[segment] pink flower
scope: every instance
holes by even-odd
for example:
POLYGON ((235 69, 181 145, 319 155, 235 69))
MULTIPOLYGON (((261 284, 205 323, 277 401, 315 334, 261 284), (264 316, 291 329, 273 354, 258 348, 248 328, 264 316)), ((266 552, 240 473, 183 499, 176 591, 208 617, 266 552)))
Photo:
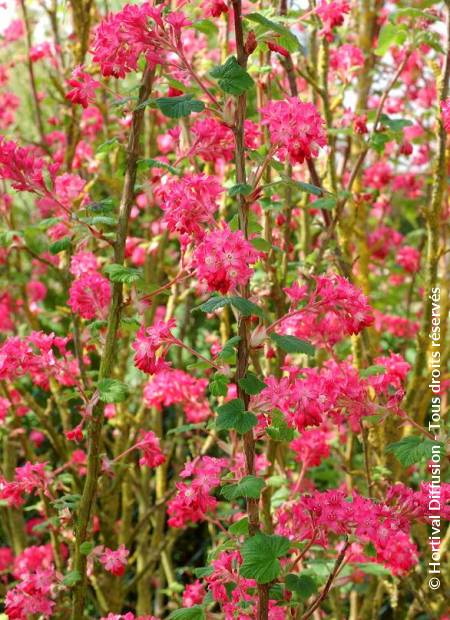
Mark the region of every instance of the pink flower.
POLYGON ((68 84, 73 88, 66 94, 66 98, 70 100, 73 103, 80 103, 84 108, 88 107, 89 103, 95 101, 95 90, 100 87, 100 83, 92 78, 84 69, 82 65, 79 65, 72 70, 71 78, 67 80, 68 84))
POLYGON ((446 132, 450 132, 450 98, 449 98, 444 101, 441 104, 442 121, 446 132))
POLYGON ((132 345, 133 349, 136 351, 134 361, 137 368, 149 374, 153 374, 168 367, 168 365, 163 359, 170 345, 175 343, 176 340, 171 331, 176 325, 175 320, 171 319, 167 322, 161 321, 157 321, 150 327, 141 327, 136 334, 136 338, 132 345))
POLYGON ((72 275, 79 277, 86 273, 93 272, 97 271, 98 267, 98 261, 95 255, 91 252, 79 251, 71 257, 70 268, 69 270, 72 275))
POLYGON ((324 147, 327 143, 326 134, 324 128, 324 122, 313 103, 303 103, 295 97, 291 97, 285 100, 269 102, 261 111, 263 124, 268 126, 272 144, 277 148, 277 154, 281 161, 288 160, 291 164, 300 163, 318 155, 318 147, 324 147))
POLYGON ((17 190, 41 193, 46 193, 46 187, 43 174, 45 166, 44 161, 36 156, 36 150, 31 147, 21 147, 14 142, 8 141, 3 137, 0 137, 0 178, 12 181, 12 187, 17 190))
POLYGON ((198 604, 201 604, 206 594, 204 586, 198 579, 194 583, 188 584, 184 590, 182 599, 183 607, 191 607, 198 604))
POLYGON ((101 563, 106 570, 116 576, 122 576, 125 572, 129 550, 122 544, 115 550, 104 547, 98 558, 101 563))
POLYGON ((240 285, 246 285, 253 272, 248 265, 255 263, 258 258, 258 253, 239 230, 234 232, 229 229, 228 225, 224 225, 223 228, 214 230, 206 234, 202 241, 194 251, 192 265, 196 270, 198 278, 206 282, 209 290, 226 293, 240 285))
POLYGON ((332 28, 343 24, 345 15, 350 12, 350 3, 346 0, 332 0, 328 2, 325 0, 321 0, 316 10, 317 16, 318 14, 325 26, 325 31, 328 33, 332 28))
POLYGON ((216 202, 223 191, 221 186, 215 178, 204 174, 187 174, 179 179, 170 179, 159 187, 157 195, 164 213, 164 220, 167 224, 169 230, 184 235, 191 235, 197 239, 201 237, 204 232, 203 225, 211 221, 219 206, 216 202))
POLYGON ((360 48, 350 44, 344 44, 332 51, 330 59, 330 65, 334 70, 339 71, 344 79, 351 77, 352 73, 350 73, 350 76, 346 76, 351 69, 362 66, 364 63, 364 55, 360 48))
POLYGON ((166 456, 162 453, 160 448, 159 439, 152 430, 147 432, 143 431, 141 434, 141 438, 138 442, 135 447, 142 451, 143 455, 139 461, 139 465, 145 465, 149 467, 157 467, 166 461, 166 456))
POLYGON ((149 55, 157 49, 155 36, 148 24, 150 17, 157 17, 160 21, 159 11, 146 2, 140 5, 126 4, 120 11, 110 14, 102 20, 96 30, 92 49, 93 55, 93 61, 99 64, 103 77, 111 76, 122 79, 128 73, 137 69, 138 60, 142 54, 149 55))
POLYGON ((111 297, 111 286, 109 281, 99 273, 92 272, 83 275, 77 280, 73 281, 69 290, 69 299, 68 304, 74 313, 85 319, 105 318, 111 297))
POLYGON ((416 248, 409 246, 404 246, 399 249, 396 255, 396 262, 405 269, 408 273, 414 273, 418 271, 420 267, 420 261, 421 257, 420 253, 416 248))
POLYGON ((86 181, 76 174, 64 173, 64 174, 57 176, 54 181, 55 192, 58 200, 66 207, 71 207, 74 200, 78 198, 82 192, 86 184, 86 181))
POLYGON ((176 369, 166 369, 159 372, 152 377, 144 387, 143 395, 145 403, 149 407, 154 407, 161 409, 169 406, 179 403, 188 423, 198 423, 203 421, 213 415, 205 394, 208 383, 208 379, 200 379, 193 376, 182 370, 176 369))

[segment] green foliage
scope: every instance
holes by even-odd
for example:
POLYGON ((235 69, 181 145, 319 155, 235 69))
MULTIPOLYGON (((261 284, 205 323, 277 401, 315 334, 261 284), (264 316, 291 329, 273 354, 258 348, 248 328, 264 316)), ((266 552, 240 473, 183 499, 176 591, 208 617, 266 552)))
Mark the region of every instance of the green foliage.
POLYGON ((205 613, 203 607, 197 605, 187 608, 179 609, 172 612, 169 616, 170 620, 205 620, 205 613))
POLYGON ((390 47, 395 46, 393 45, 400 46, 406 41, 408 33, 405 25, 396 25, 389 23, 387 23, 382 26, 378 39, 378 45, 375 50, 375 54, 382 56, 386 54, 390 47))
POLYGON ((98 385, 99 397, 101 401, 108 403, 118 403, 123 401, 127 398, 128 394, 128 389, 127 385, 118 380, 105 378, 99 381, 98 385))
POLYGON ((286 576, 285 583, 286 589, 299 595, 302 599, 306 600, 318 590, 317 585, 314 579, 307 575, 297 575, 291 573, 286 576))
POLYGON ((113 263, 108 265, 104 269, 104 271, 112 282, 117 282, 129 284, 136 282, 142 278, 142 274, 140 270, 113 263))
POLYGON ((221 493, 229 502, 238 498, 244 498, 259 499, 261 491, 264 488, 265 484, 263 479, 252 475, 248 475, 243 478, 237 483, 224 486, 221 490, 221 493))
POLYGON ((433 446, 439 446, 439 453, 443 453, 444 448, 442 443, 436 442, 429 439, 412 435, 401 439, 397 442, 389 444, 386 449, 386 452, 394 454, 401 464, 406 467, 410 466, 424 459, 430 459, 433 452, 433 446))
POLYGON ((291 545, 290 541, 286 538, 281 536, 259 533, 246 540, 242 548, 243 563, 241 566, 240 574, 247 578, 254 579, 259 583, 263 584, 271 582, 279 576, 281 572, 281 566, 278 558, 287 554, 291 545))
POLYGON ((179 118, 188 116, 193 112, 200 112, 204 110, 205 106, 203 102, 193 98, 193 95, 189 94, 182 95, 171 97, 165 97, 157 98, 155 102, 160 111, 166 116, 172 118, 179 118))
POLYGON ((288 353, 303 353, 309 355, 313 355, 316 349, 308 342, 293 336, 287 335, 280 335, 275 333, 271 333, 270 337, 279 348, 288 353))
POLYGON ((217 408, 218 417, 216 423, 216 428, 219 430, 235 430, 240 434, 244 434, 257 424, 257 417, 252 413, 246 412, 244 402, 240 399, 234 399, 217 408))
POLYGON ((246 376, 238 381, 239 385, 247 394, 251 395, 255 395, 260 393, 267 385, 262 381, 253 373, 247 372, 246 376))
POLYGON ((211 72, 212 77, 218 80, 219 87, 226 93, 237 96, 242 94, 253 86, 254 82, 250 76, 239 64, 237 60, 234 56, 230 56, 223 65, 214 68, 211 72))

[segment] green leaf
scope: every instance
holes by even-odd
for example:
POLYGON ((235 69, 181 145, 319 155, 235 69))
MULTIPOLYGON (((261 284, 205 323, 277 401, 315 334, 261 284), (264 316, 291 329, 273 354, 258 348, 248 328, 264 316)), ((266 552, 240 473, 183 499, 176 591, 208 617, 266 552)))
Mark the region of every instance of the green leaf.
POLYGON ((229 297, 230 303, 245 317, 253 315, 263 317, 263 310, 259 306, 245 298, 234 296, 229 297))
POLYGON ((250 242, 257 250, 266 252, 271 250, 273 246, 265 239, 260 237, 258 237, 250 240, 250 242))
POLYGON ((397 119, 391 119, 387 114, 382 114, 380 118, 381 123, 388 127, 390 129, 395 132, 399 132, 406 127, 414 125, 411 120, 401 118, 397 119))
POLYGON ((119 145, 119 141, 117 137, 116 137, 106 141, 99 145, 99 146, 96 150, 96 154, 107 153, 111 152, 113 150, 119 145))
POLYGON ((367 377, 375 375, 384 373, 387 369, 383 366, 379 365, 373 365, 371 366, 370 366, 365 369, 360 370, 360 376, 364 378, 365 377, 367 377))
POLYGON ((108 265, 104 269, 104 271, 112 282, 118 282, 130 284, 139 280, 142 279, 142 273, 137 269, 123 266, 123 265, 113 263, 108 265))
POLYGON ((212 297, 208 300, 202 304, 194 308, 191 312, 200 311, 207 313, 211 313, 225 306, 230 305, 231 302, 229 297, 224 297, 217 295, 212 297))
POLYGON ((297 575, 291 573, 286 576, 285 583, 286 589, 295 593, 299 594, 302 599, 306 600, 313 594, 318 590, 317 585, 314 579, 307 575, 297 575))
POLYGON ((238 483, 224 486, 221 490, 221 494, 229 501, 240 498, 244 498, 259 499, 261 491, 265 487, 264 479, 252 475, 243 477, 238 483))
POLYGON ((53 243, 49 246, 49 250, 51 254, 55 255, 70 248, 71 244, 71 238, 69 237, 65 237, 61 239, 60 239, 53 243))
POLYGON ((98 382, 99 397, 102 402, 111 403, 116 403, 124 401, 128 395, 128 387, 123 383, 117 380, 111 379, 103 379, 98 382))
POLYGON ((378 39, 378 45, 374 53, 379 56, 383 56, 389 49, 392 45, 400 46, 404 43, 407 37, 407 31, 404 27, 388 23, 382 26, 378 39))
POLYGON ((264 32, 274 32, 280 35, 277 39, 277 43, 286 48, 290 52, 295 52, 301 50, 300 44, 297 38, 289 29, 282 25, 273 21, 258 13, 251 13, 244 16, 247 19, 260 25, 264 32))
POLYGON ((369 144, 377 153, 381 153, 385 150, 385 145, 394 138, 389 132, 385 133, 381 132, 377 132, 371 136, 369 144))
POLYGON ((236 353, 235 347, 239 342, 241 340, 240 336, 234 336, 227 341, 220 352, 217 356, 218 358, 227 362, 231 362, 235 359, 236 353))
POLYGON ((80 553, 83 555, 89 555, 90 551, 91 552, 95 545, 93 542, 89 541, 84 541, 80 546, 80 553))
POLYGON ((138 161, 138 170, 143 170, 153 168, 161 168, 167 170, 175 175, 181 175, 182 173, 180 170, 164 162, 162 162, 152 158, 145 158, 147 159, 142 159, 138 161))
POLYGON ((248 535, 249 531, 248 517, 244 517, 236 522, 229 526, 228 531, 232 534, 237 536, 244 535, 248 535))
POLYGON ((311 203, 308 203, 308 207, 314 208, 316 209, 331 210, 336 207, 337 201, 336 197, 332 196, 325 196, 327 197, 320 198, 311 203))
POLYGON ((289 335, 280 335, 275 333, 271 333, 270 337, 275 343, 279 348, 288 353, 303 353, 309 355, 313 355, 316 349, 308 342, 293 336, 289 335))
POLYGON ((19 236, 22 234, 18 231, 12 230, 4 230, 0 231, 0 247, 9 247, 14 237, 15 236, 19 236))
POLYGON ((81 580, 81 575, 79 571, 73 570, 66 574, 63 579, 63 584, 68 586, 72 586, 74 585, 81 580))
POLYGON ((322 196, 324 192, 321 188, 312 184, 307 183, 298 181, 292 181, 291 179, 287 179, 291 182, 299 189, 302 191, 318 196, 322 196))
POLYGON ((249 195, 253 188, 249 185, 244 183, 240 183, 235 185, 234 185, 229 189, 228 194, 232 197, 238 195, 249 195))
POLYGON ((209 384, 209 390, 213 396, 226 396, 228 391, 228 383, 229 379, 224 375, 220 373, 215 373, 215 374, 209 384))
POLYGON ((265 383, 258 378, 254 373, 248 372, 245 377, 238 381, 239 385, 246 393, 250 395, 254 395, 258 394, 266 387, 267 387, 265 383))
POLYGON ((388 576, 392 575, 391 571, 390 571, 385 567, 379 564, 367 562, 368 563, 355 563, 355 566, 367 574, 377 576, 379 577, 384 576, 388 576))
POLYGON ((440 453, 444 454, 444 447, 442 443, 433 441, 429 439, 416 436, 409 436, 387 446, 386 451, 395 455, 396 457, 403 466, 408 467, 426 458, 429 459, 433 455, 433 446, 438 446, 440 453))
POLYGON ((201 32, 209 37, 213 36, 218 33, 218 28, 216 24, 211 21, 206 19, 196 20, 192 25, 193 28, 201 32))
POLYGON ((269 535, 260 533, 246 540, 242 548, 243 564, 241 565, 240 574, 247 578, 254 579, 259 583, 263 584, 271 582, 278 577, 281 571, 281 567, 278 558, 287 554, 291 545, 290 541, 284 537, 276 535, 269 535))
POLYGON ((214 68, 211 72, 211 76, 218 80, 219 87, 226 93, 238 96, 240 95, 253 86, 254 82, 250 76, 239 64, 237 60, 234 56, 230 56, 223 65, 214 68))
POLYGON ((203 102, 193 98, 193 95, 189 94, 172 97, 162 97, 155 100, 157 106, 163 114, 171 118, 179 118, 188 116, 193 112, 200 112, 204 110, 205 106, 203 102))
POLYGON ((242 399, 234 399, 217 408, 218 417, 216 423, 216 428, 219 430, 236 430, 238 433, 243 434, 248 431, 257 424, 257 417, 252 413, 246 412, 244 403, 242 399))
POLYGON ((288 426, 281 411, 277 410, 274 410, 271 421, 271 425, 266 428, 267 434, 275 441, 291 441, 295 435, 295 430, 288 426))
POLYGON ((179 609, 172 612, 168 617, 171 620, 205 620, 205 613, 203 607, 197 605, 187 608, 179 609))
POLYGON ((114 217, 102 215, 95 215, 97 216, 79 217, 79 221, 91 226, 115 226, 118 220, 114 217))

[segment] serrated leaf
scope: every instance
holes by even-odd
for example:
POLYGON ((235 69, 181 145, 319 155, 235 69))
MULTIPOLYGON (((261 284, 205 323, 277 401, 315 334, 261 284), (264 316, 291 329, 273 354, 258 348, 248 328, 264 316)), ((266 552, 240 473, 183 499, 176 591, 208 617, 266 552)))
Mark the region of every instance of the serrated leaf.
POLYGON ((153 168, 161 168, 166 170, 170 172, 175 175, 181 175, 182 173, 180 170, 164 162, 151 158, 146 158, 138 161, 138 170, 143 170, 153 168))
POLYGON ((111 152, 113 150, 119 145, 119 141, 117 137, 116 137, 106 141, 99 145, 99 146, 96 150, 96 154, 107 153, 111 152))
POLYGON ((290 548, 291 544, 287 538, 276 535, 269 535, 260 533, 246 540, 241 551, 243 562, 240 569, 240 574, 247 578, 254 579, 259 583, 263 584, 271 582, 278 577, 281 571, 281 566, 278 558, 287 554, 290 548))
POLYGON ((108 403, 116 403, 124 401, 128 395, 128 388, 125 384, 120 381, 106 378, 99 381, 98 385, 99 397, 101 401, 108 403))
POLYGON ((203 607, 196 605, 193 606, 188 608, 179 609, 172 612, 168 617, 171 620, 205 620, 205 613, 203 607))
POLYGON ((360 376, 364 378, 365 377, 367 377, 383 373, 386 371, 386 367, 379 365, 374 365, 370 366, 365 369, 360 370, 360 376))
POLYGON ((248 535, 249 531, 248 517, 244 517, 236 522, 229 526, 228 531, 232 534, 236 536, 244 535, 248 535))
POLYGON ((49 246, 49 250, 51 254, 55 255, 70 248, 71 246, 71 238, 69 237, 65 237, 63 238, 58 240, 53 243, 49 246))
POLYGON ((264 479, 252 475, 243 477, 238 483, 224 486, 221 490, 221 494, 229 501, 240 498, 244 498, 259 499, 261 491, 265 487, 264 479))
POLYGON ((93 542, 89 541, 84 541, 80 546, 80 553, 83 555, 89 555, 89 554, 95 546, 93 542))
POLYGON ((290 335, 282 335, 274 333, 270 333, 270 337, 279 348, 288 353, 303 353, 309 355, 313 355, 316 349, 310 343, 306 341, 290 335))
POLYGON ((355 563, 355 566, 367 574, 381 577, 382 576, 388 576, 392 575, 391 571, 385 567, 379 564, 367 562, 368 563, 355 563))
POLYGON ((235 185, 234 185, 228 190, 228 194, 232 197, 238 195, 249 195, 253 188, 249 185, 244 183, 240 183, 235 185))
POLYGON ((285 586, 287 590, 297 593, 302 599, 307 600, 310 596, 316 592, 318 588, 316 583, 314 579, 307 575, 297 575, 291 573, 286 576, 285 582, 285 586))
POLYGON ((214 312, 214 311, 223 307, 227 305, 230 305, 231 301, 229 297, 223 297, 218 295, 212 297, 208 300, 202 304, 194 308, 191 312, 200 311, 207 313, 214 312))
POLYGON ((246 412, 244 402, 240 399, 234 399, 217 408, 218 417, 216 423, 216 428, 219 430, 235 430, 241 434, 248 432, 251 428, 257 424, 257 417, 252 413, 246 412))
POLYGON ((228 391, 228 377, 220 373, 215 373, 215 374, 209 384, 209 389, 212 395, 217 396, 226 396, 228 391))
POLYGON ((75 571, 71 571, 65 575, 62 581, 64 585, 71 586, 75 585, 77 583, 81 580, 81 575, 79 571, 73 570, 75 571))
POLYGON ((288 426, 281 411, 275 409, 271 417, 271 425, 266 428, 267 434, 275 441, 291 441, 295 435, 295 430, 288 426))
POLYGON ((223 65, 216 67, 210 72, 212 77, 218 80, 219 87, 225 92, 236 96, 240 95, 253 86, 254 82, 250 76, 239 64, 237 60, 234 56, 230 56, 223 65))
POLYGON ((311 207, 317 209, 327 210, 331 210, 336 207, 337 201, 336 197, 332 196, 325 196, 327 197, 319 198, 306 206, 311 207))
POLYGON ((240 387, 249 395, 254 395, 258 394, 267 387, 265 383, 258 378, 254 373, 248 372, 245 377, 241 378, 238 382, 240 387))
POLYGON ((389 49, 392 45, 400 46, 404 43, 407 37, 407 33, 406 28, 387 23, 382 26, 378 39, 378 44, 375 50, 375 54, 382 57, 389 49))
POLYGON ((272 246, 266 239, 259 237, 250 240, 250 242, 257 250, 267 252, 271 250, 272 246))
POLYGON ((290 52, 294 52, 301 50, 301 46, 296 36, 286 27, 258 13, 251 13, 244 16, 247 19, 260 25, 264 32, 274 32, 280 35, 277 39, 277 43, 286 48, 290 52))
POLYGON ((394 454, 395 456, 403 466, 408 467, 426 458, 431 459, 433 447, 438 445, 442 455, 444 448, 443 443, 435 442, 429 439, 411 435, 387 446, 386 452, 394 454))
POLYGON ((291 182, 299 189, 302 191, 318 196, 322 196, 324 192, 323 191, 320 187, 304 182, 296 181, 292 181, 291 179, 287 179, 291 182))
POLYGON ((193 28, 205 34, 210 37, 218 33, 218 28, 216 24, 211 21, 206 19, 196 20, 192 25, 193 28))
POLYGON ((126 267, 122 265, 113 263, 108 265, 104 269, 104 271, 112 282, 118 282, 130 284, 139 280, 142 279, 142 274, 140 270, 134 268, 126 267))
POLYGON ((118 220, 114 217, 103 215, 95 215, 97 216, 80 217, 79 220, 80 221, 91 226, 100 226, 104 225, 109 226, 115 226, 118 220))
POLYGON ((240 297, 235 296, 229 297, 230 303, 245 317, 255 315, 261 317, 264 315, 263 310, 259 306, 252 302, 247 299, 240 297))
POLYGON ((170 118, 179 118, 188 116, 193 112, 200 112, 204 110, 205 104, 201 101, 194 99, 194 96, 190 94, 186 94, 173 97, 162 97, 155 100, 156 105, 162 113, 170 118))

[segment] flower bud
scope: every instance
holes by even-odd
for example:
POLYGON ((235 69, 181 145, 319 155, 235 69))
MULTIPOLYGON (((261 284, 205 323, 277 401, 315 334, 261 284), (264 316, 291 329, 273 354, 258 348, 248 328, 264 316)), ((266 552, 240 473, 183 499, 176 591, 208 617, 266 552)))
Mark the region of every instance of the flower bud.
POLYGON ((252 333, 250 337, 250 347, 254 348, 258 348, 262 346, 267 337, 267 332, 265 327, 259 324, 252 333))
POLYGON ((247 36, 247 40, 245 42, 244 46, 244 50, 247 56, 249 56, 255 50, 257 46, 257 42, 254 30, 250 30, 247 36))

